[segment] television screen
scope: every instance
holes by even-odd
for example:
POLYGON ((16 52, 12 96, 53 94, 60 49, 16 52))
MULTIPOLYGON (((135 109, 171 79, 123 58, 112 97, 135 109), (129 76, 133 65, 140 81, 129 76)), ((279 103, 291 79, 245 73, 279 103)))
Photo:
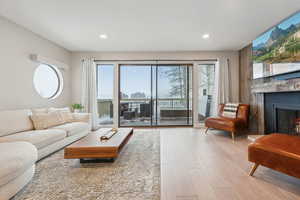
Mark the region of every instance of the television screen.
POLYGON ((253 63, 253 79, 261 78, 299 71, 300 69, 300 11, 294 15, 290 17, 266 32, 253 41, 252 45, 253 63))

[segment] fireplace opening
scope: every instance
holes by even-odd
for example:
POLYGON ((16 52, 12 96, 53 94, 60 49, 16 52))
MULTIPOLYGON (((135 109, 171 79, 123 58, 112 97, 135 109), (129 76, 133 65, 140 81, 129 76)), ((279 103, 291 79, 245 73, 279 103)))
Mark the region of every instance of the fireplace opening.
POLYGON ((264 109, 264 114, 263 112, 264 120, 264 134, 277 133, 295 134, 299 133, 299 128, 300 121, 299 123, 300 113, 300 92, 279 92, 275 93, 264 93, 264 104, 263 102, 264 109))
POLYGON ((297 105, 289 105, 277 104, 273 104, 273 128, 274 132, 290 134, 291 135, 300 135, 300 107, 297 105))

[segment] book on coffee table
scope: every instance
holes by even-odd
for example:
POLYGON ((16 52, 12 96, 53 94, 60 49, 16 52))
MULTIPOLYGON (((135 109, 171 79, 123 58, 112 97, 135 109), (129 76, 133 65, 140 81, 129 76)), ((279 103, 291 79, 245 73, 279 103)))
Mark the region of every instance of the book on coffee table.
POLYGON ((109 130, 104 134, 100 137, 101 142, 102 141, 109 140, 111 138, 116 134, 118 133, 118 129, 114 128, 113 128, 109 130))

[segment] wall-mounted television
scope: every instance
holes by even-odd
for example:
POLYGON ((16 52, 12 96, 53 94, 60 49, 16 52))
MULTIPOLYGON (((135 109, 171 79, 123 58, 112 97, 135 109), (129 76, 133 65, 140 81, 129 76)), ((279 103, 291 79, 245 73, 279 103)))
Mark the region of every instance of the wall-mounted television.
POLYGON ((290 17, 279 24, 275 26, 263 34, 253 41, 252 45, 253 67, 253 79, 273 76, 295 72, 300 70, 300 10, 299 12, 290 17))

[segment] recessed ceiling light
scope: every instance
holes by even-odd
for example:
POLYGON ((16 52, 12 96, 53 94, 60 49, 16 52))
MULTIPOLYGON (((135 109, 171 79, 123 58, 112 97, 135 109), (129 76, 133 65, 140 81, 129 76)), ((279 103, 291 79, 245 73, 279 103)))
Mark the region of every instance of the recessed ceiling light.
POLYGON ((208 34, 203 34, 202 37, 203 39, 207 39, 211 36, 208 34))
POLYGON ((109 37, 105 34, 100 34, 99 37, 101 39, 107 39, 109 37))

